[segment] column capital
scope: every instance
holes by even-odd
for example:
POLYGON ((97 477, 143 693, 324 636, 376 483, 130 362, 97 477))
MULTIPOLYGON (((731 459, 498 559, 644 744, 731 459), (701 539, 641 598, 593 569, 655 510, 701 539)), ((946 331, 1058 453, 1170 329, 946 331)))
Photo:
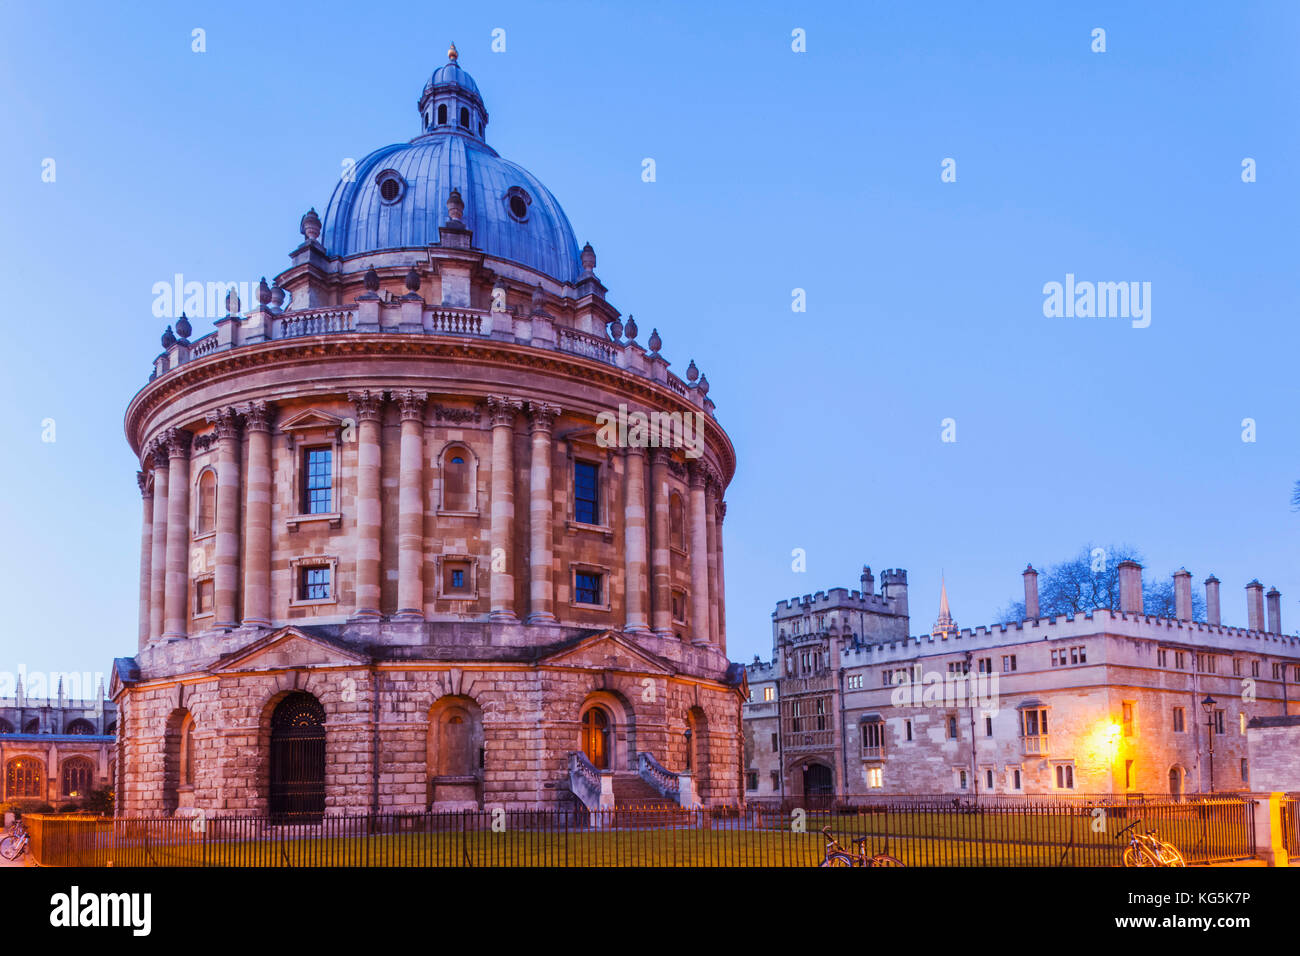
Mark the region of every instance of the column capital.
POLYGON ((550 433, 556 419, 562 410, 559 406, 538 402, 529 401, 528 415, 530 423, 530 428, 533 433, 541 432, 550 433))
POLYGON ((242 423, 242 415, 234 406, 217 409, 207 413, 205 417, 206 421, 215 425, 216 439, 221 442, 238 440, 242 423))
POLYGON ((667 466, 671 463, 671 450, 661 447, 652 447, 649 451, 649 457, 652 465, 667 466))
POLYGON ((169 458, 189 458, 193 435, 190 431, 180 428, 172 428, 159 435, 160 444, 164 446, 169 458))
POLYGON ((707 465, 701 460, 688 460, 686 467, 687 467, 689 485, 692 489, 697 488, 705 489, 709 482, 710 471, 707 465))
POLYGON ((252 401, 238 408, 240 412, 245 418, 245 428, 251 432, 271 432, 271 421, 274 415, 275 407, 272 403, 264 401, 252 401))
POLYGON ((716 505, 717 520, 720 525, 725 518, 727 507, 726 502, 719 498, 716 505))
POLYGON ((521 401, 505 396, 487 396, 486 401, 490 422, 493 427, 500 426, 513 426, 518 413, 522 407, 521 401))
POLYGON ((137 482, 143 498, 152 498, 153 494, 153 486, 151 476, 146 472, 142 470, 137 471, 137 482))
POLYGON ((423 421, 424 411, 428 396, 427 392, 409 390, 394 391, 390 393, 390 398, 400 406, 401 421, 423 421))
POLYGON ((384 400, 384 393, 380 391, 373 391, 367 390, 354 391, 347 393, 347 399, 356 406, 358 419, 362 421, 377 421, 381 419, 382 407, 384 400))

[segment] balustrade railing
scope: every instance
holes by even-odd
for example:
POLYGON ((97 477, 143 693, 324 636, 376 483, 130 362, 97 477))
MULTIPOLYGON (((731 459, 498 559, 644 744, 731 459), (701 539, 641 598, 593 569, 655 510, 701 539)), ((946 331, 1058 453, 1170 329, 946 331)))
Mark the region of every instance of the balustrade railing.
POLYGON ((581 751, 569 753, 568 763, 570 788, 576 797, 589 809, 597 809, 600 804, 601 787, 600 772, 581 751))
POLYGON ((483 321, 482 316, 468 312, 436 309, 429 314, 430 330, 435 333, 467 335, 481 335, 483 321))
POLYGON ((293 338, 307 335, 326 334, 355 331, 355 312, 348 310, 320 310, 309 312, 286 314, 276 317, 273 328, 273 337, 278 339, 293 338))
POLYGON ((680 781, 678 775, 666 770, 650 753, 643 751, 638 754, 638 771, 642 779, 662 795, 673 800, 678 800, 680 795, 680 781))
POLYGON ((557 346, 559 350, 611 364, 617 364, 615 347, 612 343, 589 334, 572 329, 556 327, 557 346))

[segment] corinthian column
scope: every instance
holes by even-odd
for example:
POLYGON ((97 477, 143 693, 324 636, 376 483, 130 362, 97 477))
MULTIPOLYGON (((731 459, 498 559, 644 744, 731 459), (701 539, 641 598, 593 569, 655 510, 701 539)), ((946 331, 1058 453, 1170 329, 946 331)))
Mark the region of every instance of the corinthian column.
POLYGON ((356 555, 356 572, 354 620, 380 621, 381 585, 381 442, 383 393, 363 390, 347 394, 348 398, 356 407, 358 424, 357 430, 356 555))
POLYGON ((208 415, 207 421, 214 423, 218 445, 214 587, 215 627, 233 628, 238 625, 237 607, 238 595, 240 491, 240 415, 234 408, 224 408, 208 415))
POLYGON ((401 417, 400 450, 398 542, 399 571, 397 620, 415 621, 424 620, 424 603, 422 579, 424 503, 423 490, 423 448, 424 414, 427 393, 407 390, 393 393, 392 398, 399 403, 401 417))
POLYGON ((670 453, 665 449, 657 448, 651 450, 650 494, 652 543, 651 557, 653 584, 653 628, 656 634, 662 637, 672 637, 670 522, 670 502, 668 482, 668 468, 670 453))
POLYGON ((716 551, 717 565, 715 602, 717 609, 717 628, 715 640, 722 652, 726 653, 725 579, 724 570, 723 525, 726 512, 726 503, 720 500, 717 505, 716 517, 717 535, 716 551))
POLYGON ((520 402, 506 397, 490 396, 487 401, 492 428, 491 512, 490 532, 492 552, 490 596, 492 621, 516 622, 513 567, 514 553, 514 497, 513 428, 516 416, 522 406, 520 402))
POLYGON ((531 444, 529 513, 530 517, 530 593, 528 623, 551 622, 556 620, 553 608, 553 514, 552 485, 552 435, 554 422, 560 410, 557 406, 530 401, 529 408, 531 444))
POLYGON ((170 490, 167 513, 165 590, 164 599, 164 640, 188 637, 189 602, 188 597, 189 546, 190 542, 189 515, 190 491, 189 487, 191 432, 175 427, 167 432, 166 439, 169 466, 168 485, 170 490))
POLYGON ((150 639, 151 609, 151 563, 152 557, 153 487, 149 475, 144 471, 137 471, 137 480, 142 496, 142 523, 139 592, 139 609, 138 642, 139 648, 143 649, 150 639))
POLYGON ((710 615, 708 537, 706 510, 706 492, 707 472, 705 466, 698 460, 688 462, 690 514, 690 562, 692 593, 692 642, 697 645, 707 644, 710 639, 710 615))
POLYGON ((166 550, 167 544, 168 470, 166 462, 166 444, 158 437, 151 445, 150 455, 153 465, 153 502, 151 554, 149 569, 150 593, 150 640, 159 640, 162 636, 165 622, 166 550))
POLYGON ((244 538, 245 553, 244 568, 244 625, 269 627, 271 623, 271 583, 270 579, 272 490, 271 449, 271 422, 274 408, 269 402, 252 402, 242 409, 248 434, 247 489, 244 538))
POLYGON ((708 553, 709 609, 710 639, 715 644, 720 643, 718 590, 719 570, 718 550, 719 532, 717 520, 718 484, 715 476, 710 475, 706 487, 706 510, 708 553))
POLYGON ((625 588, 626 632, 638 634, 649 633, 647 555, 647 525, 645 483, 645 451, 638 447, 628 447, 625 451, 624 527, 625 531, 625 588))

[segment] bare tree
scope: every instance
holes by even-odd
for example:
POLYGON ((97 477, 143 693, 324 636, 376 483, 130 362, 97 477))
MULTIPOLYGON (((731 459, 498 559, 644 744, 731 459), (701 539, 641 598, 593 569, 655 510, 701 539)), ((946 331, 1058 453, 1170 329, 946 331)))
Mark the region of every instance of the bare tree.
MULTIPOLYGON (((1139 550, 1127 545, 1100 547, 1087 545, 1073 558, 1040 572, 1039 581, 1040 617, 1053 617, 1084 614, 1097 609, 1120 610, 1120 599, 1118 565, 1126 559, 1144 563, 1139 550)), ((1144 581, 1143 596, 1145 613, 1154 616, 1172 618, 1176 616, 1176 604, 1171 574, 1163 579, 1148 579, 1144 581)), ((998 616, 1001 623, 1014 623, 1025 619, 1025 608, 1023 600, 1008 605, 998 616)), ((1193 619, 1205 620, 1204 599, 1193 591, 1193 619)))

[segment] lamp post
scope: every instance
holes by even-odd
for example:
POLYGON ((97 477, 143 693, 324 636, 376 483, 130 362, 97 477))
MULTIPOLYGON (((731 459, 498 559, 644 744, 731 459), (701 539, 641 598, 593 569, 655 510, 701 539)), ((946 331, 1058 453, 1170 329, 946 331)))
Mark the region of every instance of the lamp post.
POLYGON ((692 737, 692 732, 688 727, 684 732, 684 736, 686 752, 685 763, 687 772, 693 772, 692 747, 691 749, 692 737))
POLYGON ((1217 701, 1211 696, 1207 695, 1201 705, 1207 717, 1209 765, 1209 792, 1214 793, 1213 766, 1215 726, 1214 711, 1217 701))

